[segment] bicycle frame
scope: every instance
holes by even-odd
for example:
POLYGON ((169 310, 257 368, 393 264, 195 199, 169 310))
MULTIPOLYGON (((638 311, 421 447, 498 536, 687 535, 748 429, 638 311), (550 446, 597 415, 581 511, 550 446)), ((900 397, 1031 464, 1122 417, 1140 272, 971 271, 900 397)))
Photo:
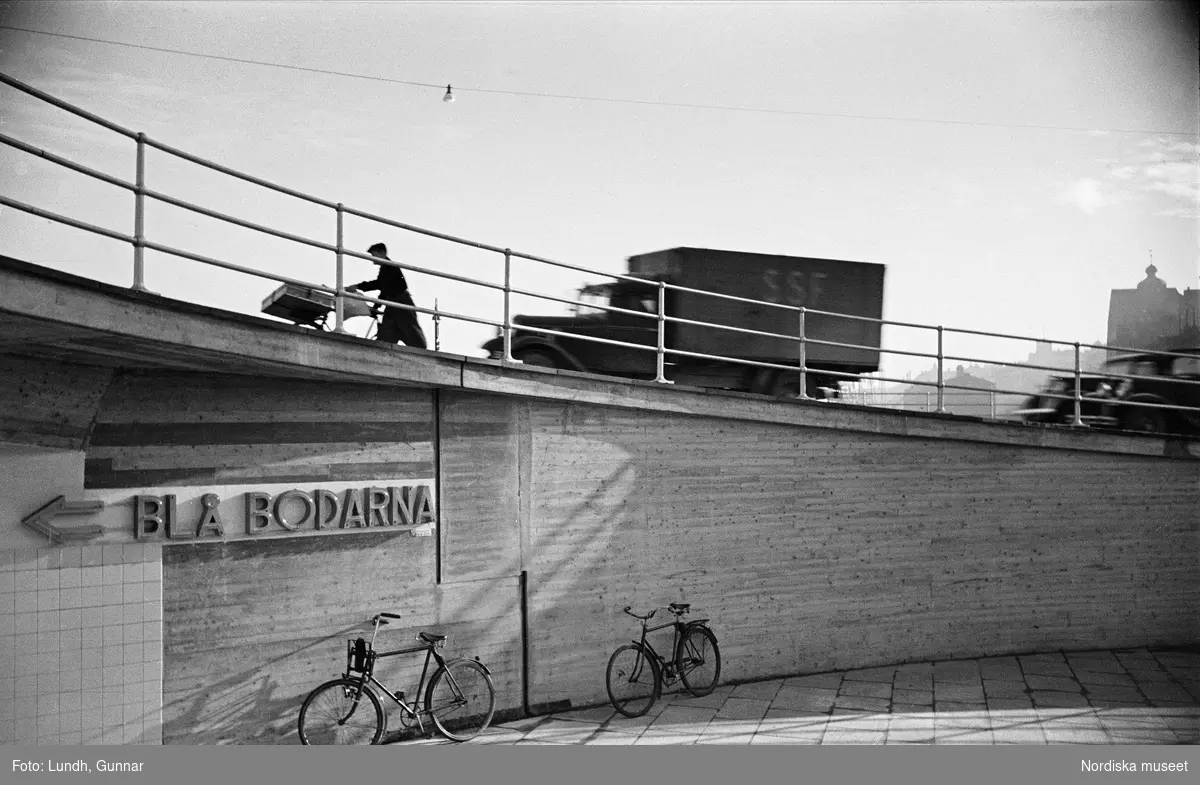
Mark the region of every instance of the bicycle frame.
POLYGON ((686 691, 697 697, 708 695, 715 688, 720 672, 720 658, 715 636, 707 624, 708 618, 685 620, 690 610, 690 604, 672 602, 666 608, 675 618, 656 625, 649 624, 660 608, 653 608, 646 614, 636 613, 627 605, 623 612, 641 622, 640 637, 618 647, 609 658, 606 674, 606 687, 610 701, 617 711, 628 717, 639 717, 646 713, 660 697, 665 688, 679 680, 686 691), (658 651, 647 635, 669 628, 673 630, 671 648, 665 656, 658 651), (709 660, 708 645, 711 641, 711 668, 699 671, 709 660), (705 681, 697 682, 695 677, 698 672, 705 681))
POLYGON ((660 672, 664 679, 674 680, 674 657, 673 653, 677 648, 682 628, 686 627, 686 623, 676 619, 654 627, 648 627, 648 619, 641 619, 642 630, 639 640, 633 640, 632 643, 639 645, 644 652, 655 659, 660 667, 660 672), (668 628, 674 628, 672 644, 669 650, 672 654, 669 660, 658 653, 651 642, 647 640, 647 634, 668 628))
MULTIPOLYGON (((350 666, 343 676, 349 679, 357 679, 359 683, 359 694, 355 696, 350 716, 357 710, 361 691, 367 684, 372 684, 401 708, 403 713, 415 719, 422 734, 426 731, 420 715, 427 713, 425 709, 420 708, 422 695, 425 689, 426 680, 430 672, 429 666, 431 658, 439 669, 445 667, 446 659, 436 650, 441 641, 433 642, 423 641, 418 645, 380 652, 373 648, 381 623, 388 623, 377 618, 370 643, 367 650, 369 652, 365 670, 359 672, 359 676, 352 676, 350 666), (419 683, 411 704, 405 700, 404 691, 394 693, 374 676, 374 669, 376 661, 383 658, 415 653, 424 650, 426 654, 419 683)), ((455 690, 459 689, 451 672, 447 670, 446 675, 455 690)))
MULTIPOLYGON (((439 733, 452 741, 468 741, 483 732, 493 719, 496 705, 496 690, 490 671, 479 659, 451 655, 443 652, 448 635, 420 630, 415 643, 380 651, 375 648, 381 626, 401 617, 394 613, 380 612, 370 621, 374 626, 369 642, 364 635, 347 640, 347 657, 342 674, 319 685, 309 692, 300 708, 297 725, 301 744, 379 744, 387 729, 389 712, 381 694, 400 707, 399 723, 409 732, 429 733, 423 718, 428 717, 439 733), (424 651, 425 655, 415 695, 391 689, 375 674, 379 659, 418 654, 424 651)), ((415 675, 414 662, 409 661, 402 670, 385 672, 384 676, 393 681, 405 680, 405 688, 415 675)))
MULTIPOLYGON (((657 626, 648 627, 649 617, 643 618, 637 615, 642 627, 640 639, 630 641, 658 663, 662 681, 667 684, 673 683, 678 676, 675 670, 675 654, 686 630, 692 627, 707 627, 707 619, 697 619, 683 622, 682 618, 687 612, 686 608, 682 613, 677 612, 673 603, 668 610, 675 615, 673 619, 657 626), (668 628, 673 627, 673 638, 669 651, 669 657, 664 658, 647 638, 647 634, 668 628)), ((627 613, 631 609, 625 608, 627 613)))

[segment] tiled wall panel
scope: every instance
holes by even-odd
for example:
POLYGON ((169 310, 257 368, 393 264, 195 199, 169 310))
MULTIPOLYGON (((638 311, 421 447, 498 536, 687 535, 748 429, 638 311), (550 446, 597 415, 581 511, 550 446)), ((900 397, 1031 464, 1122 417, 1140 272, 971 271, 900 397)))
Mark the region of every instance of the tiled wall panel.
POLYGON ((162 666, 162 560, 159 546, 134 545, 76 546, 0 551, 0 744, 161 744, 162 666))

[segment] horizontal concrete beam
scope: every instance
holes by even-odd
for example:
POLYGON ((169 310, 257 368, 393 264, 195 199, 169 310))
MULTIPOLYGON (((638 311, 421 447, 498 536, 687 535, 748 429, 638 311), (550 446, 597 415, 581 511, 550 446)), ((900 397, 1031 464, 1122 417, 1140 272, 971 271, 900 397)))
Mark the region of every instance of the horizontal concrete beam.
POLYGON ((633 381, 381 344, 353 336, 316 331, 264 318, 218 310, 105 284, 0 256, 0 353, 111 367, 151 367, 403 386, 458 388, 500 394, 669 412, 690 415, 892 435, 993 443, 1039 448, 1108 452, 1187 460, 1200 460, 1200 440, 1098 432, 825 402, 782 400, 726 391, 633 381))
POLYGON ((127 365, 202 370, 215 367, 246 372, 282 377, 355 381, 408 386, 458 386, 461 382, 461 357, 392 346, 213 309, 89 281, 0 257, 0 325, 6 337, 4 352, 28 356, 53 355, 93 356, 100 365, 127 365), (36 336, 53 325, 54 340, 40 345, 36 336), (112 337, 120 337, 124 356, 114 355, 112 337), (33 336, 23 345, 14 345, 23 333, 33 336))
POLYGON ((607 377, 568 371, 519 366, 490 360, 470 360, 464 365, 463 388, 506 394, 630 408, 643 408, 689 415, 926 438, 982 442, 1039 448, 1095 451, 1183 459, 1200 459, 1200 440, 1181 437, 1166 438, 1139 434, 1124 435, 1099 432, 1086 428, 1073 429, 1003 421, 991 421, 964 416, 893 410, 832 402, 783 400, 733 392, 638 381, 616 381, 607 377))

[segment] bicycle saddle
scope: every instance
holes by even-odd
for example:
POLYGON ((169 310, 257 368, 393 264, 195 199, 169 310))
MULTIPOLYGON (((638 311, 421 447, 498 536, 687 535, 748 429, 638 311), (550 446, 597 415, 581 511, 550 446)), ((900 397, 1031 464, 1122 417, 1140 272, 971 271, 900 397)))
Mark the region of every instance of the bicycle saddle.
POLYGON ((433 634, 425 632, 421 632, 419 636, 422 640, 430 644, 434 644, 445 640, 447 636, 440 634, 433 634))
POLYGON ((672 612, 678 614, 686 613, 690 608, 690 604, 686 603, 671 603, 669 607, 672 612))

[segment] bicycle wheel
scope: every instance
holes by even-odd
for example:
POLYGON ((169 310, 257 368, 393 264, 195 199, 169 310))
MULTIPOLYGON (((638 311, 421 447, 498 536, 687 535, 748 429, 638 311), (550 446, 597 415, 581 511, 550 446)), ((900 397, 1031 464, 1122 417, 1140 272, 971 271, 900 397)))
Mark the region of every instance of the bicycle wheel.
POLYGON ((675 664, 678 673, 684 685, 693 696, 704 696, 712 692, 718 681, 720 673, 720 655, 715 635, 706 627, 693 626, 687 629, 677 645, 675 664))
POLYGON ((615 650, 609 660, 606 676, 606 684, 611 703, 616 710, 627 717, 638 717, 644 715, 660 696, 660 669, 656 660, 646 654, 640 645, 626 644, 615 650))
POLYGON ((375 693, 363 684, 354 679, 343 678, 330 681, 314 689, 305 700, 300 710, 298 728, 301 743, 305 745, 327 745, 334 744, 365 745, 378 744, 385 730, 385 714, 375 693))
POLYGON ((463 658, 449 661, 433 675, 426 692, 425 706, 439 732, 453 741, 464 741, 476 736, 490 724, 495 708, 495 693, 493 683, 485 668, 477 661, 463 658))

